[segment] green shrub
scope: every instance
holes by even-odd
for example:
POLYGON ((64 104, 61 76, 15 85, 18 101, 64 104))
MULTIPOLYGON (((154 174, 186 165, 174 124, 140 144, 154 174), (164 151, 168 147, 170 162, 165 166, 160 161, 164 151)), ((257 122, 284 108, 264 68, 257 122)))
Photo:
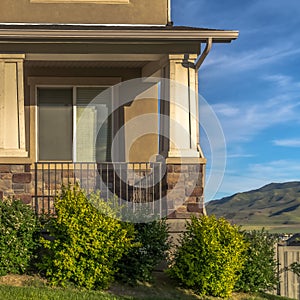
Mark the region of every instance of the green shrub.
POLYGON ((64 285, 72 283, 80 287, 84 287, 89 289, 98 288, 107 288, 113 280, 114 275, 117 270, 116 266, 116 262, 132 247, 133 229, 129 224, 125 226, 115 218, 115 214, 108 204, 101 200, 98 194, 94 194, 87 197, 84 191, 76 187, 73 188, 63 189, 62 194, 57 198, 55 203, 56 217, 50 219, 45 228, 50 232, 50 240, 42 239, 42 244, 47 252, 42 257, 42 261, 39 265, 40 270, 45 272, 51 283, 55 285, 64 285))
POLYGON ((214 216, 203 216, 198 219, 194 217, 186 225, 186 231, 182 236, 174 255, 173 263, 168 272, 172 278, 176 280, 185 287, 193 289, 197 294, 226 297, 230 295, 238 278, 239 271, 242 269, 244 261, 243 253, 246 249, 246 245, 243 239, 243 235, 239 232, 239 228, 230 224, 229 222, 222 218, 218 219, 214 216))
POLYGON ((6 199, 0 202, 0 276, 10 273, 17 274, 21 274, 26 272, 30 266, 37 245, 36 241, 39 228, 37 219, 32 209, 27 205, 18 200, 6 199))
POLYGON ((300 277, 300 264, 299 262, 296 262, 292 263, 288 268, 287 266, 287 270, 290 270, 291 271, 299 277, 300 277))
POLYGON ((246 261, 240 277, 236 285, 236 290, 240 291, 249 292, 254 292, 270 290, 274 289, 277 283, 277 274, 276 269, 277 263, 275 259, 275 247, 276 237, 263 230, 259 231, 244 232, 245 239, 249 245, 246 251, 246 261))
POLYGON ((122 258, 118 264, 119 268, 119 271, 117 275, 118 280, 131 284, 135 284, 139 281, 152 281, 152 272, 159 262, 166 260, 167 251, 169 250, 170 246, 168 239, 168 227, 165 220, 162 220, 157 220, 146 223, 138 223, 134 225, 135 231, 135 241, 138 246, 133 248, 122 258))

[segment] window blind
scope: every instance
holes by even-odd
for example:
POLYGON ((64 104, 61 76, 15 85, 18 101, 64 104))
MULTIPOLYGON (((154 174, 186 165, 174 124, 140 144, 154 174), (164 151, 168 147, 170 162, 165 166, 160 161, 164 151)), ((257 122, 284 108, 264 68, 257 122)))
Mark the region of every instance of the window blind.
POLYGON ((72 142, 73 138, 72 117, 72 89, 70 88, 57 89, 45 88, 39 88, 38 91, 38 125, 38 146, 39 160, 72 160, 72 142))
POLYGON ((104 161, 110 161, 110 148, 112 136, 112 122, 110 114, 112 100, 110 91, 103 87, 96 87, 94 88, 86 87, 77 88, 76 92, 77 96, 76 98, 77 112, 77 127, 82 127, 77 129, 76 139, 77 161, 95 161, 99 162, 104 161))

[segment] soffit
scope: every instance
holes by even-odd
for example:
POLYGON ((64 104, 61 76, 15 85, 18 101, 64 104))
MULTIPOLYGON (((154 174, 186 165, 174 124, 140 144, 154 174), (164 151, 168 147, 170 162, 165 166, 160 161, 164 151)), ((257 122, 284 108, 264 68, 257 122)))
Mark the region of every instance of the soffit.
POLYGON ((29 67, 36 68, 141 68, 145 66, 148 62, 146 61, 25 61, 25 65, 29 67))
MULTIPOLYGON (((163 58, 163 55, 155 54, 115 54, 111 53, 107 54, 103 53, 91 54, 82 53, 78 54, 63 53, 57 54, 46 53, 48 54, 38 53, 27 53, 25 59, 31 61, 72 61, 76 62, 81 61, 88 61, 93 62, 97 61, 102 62, 114 62, 112 61, 119 62, 135 62, 142 61, 140 62, 151 61, 157 61, 163 58)), ((1 53, 0 56, 1 58, 1 53)))

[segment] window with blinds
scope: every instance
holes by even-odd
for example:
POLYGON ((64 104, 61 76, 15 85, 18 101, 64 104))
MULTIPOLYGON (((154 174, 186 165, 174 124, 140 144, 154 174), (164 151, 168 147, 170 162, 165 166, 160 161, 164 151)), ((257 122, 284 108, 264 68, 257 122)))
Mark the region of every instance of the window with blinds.
POLYGON ((111 160, 110 154, 112 134, 111 105, 112 104, 110 91, 103 88, 90 88, 82 87, 77 89, 76 95, 77 120, 76 143, 76 161, 82 162, 93 161, 101 162, 111 160))
POLYGON ((110 92, 103 87, 76 87, 71 88, 38 88, 38 146, 39 160, 48 161, 65 161, 88 162, 94 162, 111 161, 110 154, 112 135, 112 119, 111 115, 112 99, 110 92))
POLYGON ((72 124, 73 122, 73 111, 72 107, 73 97, 73 93, 71 88, 61 88, 57 89, 49 88, 40 88, 38 91, 39 117, 38 122, 38 146, 39 160, 72 160, 72 150, 73 128, 72 124))

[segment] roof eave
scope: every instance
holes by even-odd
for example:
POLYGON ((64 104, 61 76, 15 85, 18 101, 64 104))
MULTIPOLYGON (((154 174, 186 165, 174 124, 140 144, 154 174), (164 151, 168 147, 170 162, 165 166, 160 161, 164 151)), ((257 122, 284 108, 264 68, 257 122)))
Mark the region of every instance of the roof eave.
POLYGON ((132 30, 128 29, 124 30, 89 30, 85 29, 75 30, 62 30, 40 29, 10 29, 6 28, 4 29, 0 29, 0 40, 12 41, 17 40, 92 40, 99 41, 104 40, 133 41, 139 40, 142 41, 191 41, 206 42, 208 38, 212 38, 213 43, 229 43, 233 40, 237 39, 239 35, 239 31, 213 30, 174 30, 170 29, 166 30, 140 30, 136 29, 132 30))

